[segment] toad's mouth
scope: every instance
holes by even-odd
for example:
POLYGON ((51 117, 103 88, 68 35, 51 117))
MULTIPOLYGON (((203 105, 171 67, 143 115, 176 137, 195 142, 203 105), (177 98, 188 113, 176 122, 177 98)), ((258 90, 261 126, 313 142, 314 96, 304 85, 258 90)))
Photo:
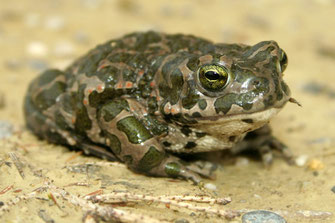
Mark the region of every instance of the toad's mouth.
POLYGON ((213 135, 238 135, 255 130, 267 124, 271 118, 277 114, 282 108, 270 108, 265 110, 248 114, 243 114, 231 115, 225 116, 215 117, 215 119, 210 119, 210 117, 205 117, 207 118, 202 120, 198 119, 196 124, 193 124, 192 127, 202 130, 213 135))
POLYGON ((268 121, 274 116, 285 106, 287 102, 293 103, 301 107, 302 105, 295 99, 291 97, 290 97, 275 106, 268 109, 266 109, 254 112, 227 115, 205 116, 195 118, 196 121, 202 124, 208 123, 209 124, 213 124, 214 121, 219 123, 224 122, 228 122, 234 120, 241 120, 247 123, 253 123, 261 121, 268 121))
POLYGON ((250 124, 259 122, 263 122, 268 121, 279 112, 282 108, 277 108, 273 107, 268 109, 256 112, 250 113, 239 114, 231 115, 211 116, 203 117, 198 117, 196 120, 201 124, 213 124, 213 122, 217 123, 215 124, 229 122, 237 120, 250 124))

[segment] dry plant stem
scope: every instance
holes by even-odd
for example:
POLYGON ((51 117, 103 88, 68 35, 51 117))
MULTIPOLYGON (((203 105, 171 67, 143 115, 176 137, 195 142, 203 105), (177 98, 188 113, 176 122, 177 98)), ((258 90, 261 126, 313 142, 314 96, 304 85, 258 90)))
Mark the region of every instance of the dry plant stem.
POLYGON ((158 197, 146 195, 138 195, 129 193, 121 192, 115 192, 113 193, 103 195, 87 196, 86 199, 91 200, 95 202, 100 202, 107 203, 133 200, 140 201, 146 201, 162 203, 168 205, 173 205, 177 207, 185 208, 191 210, 201 212, 208 214, 213 214, 224 217, 230 219, 239 216, 238 212, 230 210, 224 210, 207 206, 198 206, 195 204, 190 204, 182 201, 189 201, 203 203, 209 203, 226 204, 230 202, 230 198, 224 198, 216 199, 208 197, 184 196, 158 196, 158 197))
POLYGON ((90 186, 90 184, 86 182, 75 182, 77 183, 72 183, 64 186, 64 187, 77 186, 82 186, 86 187, 90 186))
POLYGON ((35 189, 33 192, 26 194, 21 195, 14 198, 5 203, 4 204, 1 208, 0 206, 0 217, 2 216, 4 212, 9 211, 11 206, 15 206, 17 204, 21 201, 26 200, 28 200, 32 198, 36 198, 38 193, 40 193, 42 191, 47 189, 47 187, 42 187, 35 189))
POLYGON ((4 188, 4 189, 0 191, 0 196, 1 194, 5 194, 5 193, 13 188, 13 185, 11 185, 4 188))
POLYGON ((28 200, 33 198, 37 198, 37 194, 48 191, 53 194, 53 197, 61 197, 65 200, 74 205, 81 207, 83 211, 96 213, 97 215, 109 220, 111 219, 116 220, 121 222, 138 223, 157 223, 161 222, 165 223, 168 221, 158 220, 151 217, 139 214, 135 214, 130 212, 110 207, 111 206, 100 206, 99 204, 95 204, 85 199, 76 196, 69 193, 63 189, 61 189, 53 185, 49 182, 45 182, 46 186, 40 187, 34 190, 33 192, 16 197, 5 203, 0 209, 0 217, 5 213, 3 212, 10 211, 10 206, 14 206, 21 201, 28 200))
POLYGON ((62 197, 69 202, 74 205, 79 206, 85 211, 87 212, 92 211, 96 213, 104 218, 117 220, 123 222, 142 222, 152 223, 167 222, 162 220, 158 220, 148 216, 137 214, 132 213, 128 211, 125 211, 113 208, 109 206, 101 206, 97 204, 94 204, 90 201, 81 198, 71 194, 62 189, 58 188, 54 186, 51 186, 51 190, 52 190, 54 194, 57 194, 62 197))
POLYGON ((17 155, 13 152, 9 152, 8 154, 14 164, 17 169, 19 173, 22 178, 23 180, 25 176, 22 167, 23 169, 24 165, 20 160, 17 155))
POLYGON ((75 166, 73 167, 80 165, 95 165, 105 167, 112 167, 110 166, 117 167, 126 167, 125 164, 117 162, 105 161, 100 161, 96 162, 92 162, 76 163, 72 163, 68 165, 64 166, 67 167, 71 167, 75 166))
MULTIPOLYGON (((202 196, 183 196, 179 195, 171 196, 164 195, 160 196, 156 196, 144 195, 134 194, 126 192, 113 192, 111 193, 99 196, 101 200, 106 199, 106 200, 111 199, 117 199, 125 201, 123 199, 130 200, 153 201, 164 203, 167 201, 188 201, 192 202, 203 203, 216 204, 225 205, 231 202, 231 198, 230 197, 224 198, 214 198, 202 196)), ((96 196, 91 196, 91 194, 89 194, 84 197, 87 199, 94 199, 98 197, 96 196)))
MULTIPOLYGON (((69 193, 68 192, 53 185, 49 182, 46 182, 45 185, 36 189, 30 193, 18 196, 4 203, 0 208, 0 218, 6 212, 10 211, 10 207, 14 206, 20 202, 32 199, 39 199, 38 195, 41 193, 51 193, 56 197, 61 197, 65 200, 74 205, 81 207, 82 210, 95 216, 98 216, 108 220, 109 219, 117 220, 121 222, 142 223, 146 222, 150 223, 167 222, 162 220, 158 220, 148 216, 137 214, 103 205, 95 204, 87 199, 103 202, 115 201, 115 199, 121 200, 122 193, 115 193, 103 195, 89 196, 84 196, 86 198, 78 197, 69 193)), ((204 200, 209 203, 214 202, 215 199, 206 197, 178 196, 160 196, 161 198, 151 196, 137 195, 132 197, 132 199, 137 198, 142 198, 138 200, 162 202, 168 206, 177 204, 178 207, 182 207, 201 212, 217 214, 220 216, 224 216, 227 218, 232 218, 239 214, 242 214, 253 210, 244 209, 233 211, 222 211, 209 207, 197 207, 181 201, 192 201, 201 200, 200 203, 204 200)), ((271 210, 283 216, 289 216, 293 218, 312 220, 325 220, 332 216, 332 212, 326 212, 310 210, 299 210, 291 212, 284 210, 271 210)), ((88 223, 95 222, 93 218, 89 217, 84 219, 88 223)), ((129 200, 131 196, 127 195, 127 198, 123 197, 123 200, 129 200)), ((123 196, 128 193, 123 192, 123 196)))

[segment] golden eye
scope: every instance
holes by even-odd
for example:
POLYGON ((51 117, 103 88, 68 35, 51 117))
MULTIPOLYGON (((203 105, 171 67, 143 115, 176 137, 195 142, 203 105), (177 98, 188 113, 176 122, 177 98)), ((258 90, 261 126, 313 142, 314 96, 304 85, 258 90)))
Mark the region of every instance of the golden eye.
POLYGON ((215 65, 205 65, 200 68, 199 73, 199 79, 201 84, 204 89, 215 92, 220 90, 224 88, 226 85, 228 81, 228 74, 225 68, 221 66, 215 65))
POLYGON ((284 71, 286 68, 288 64, 288 59, 286 53, 282 50, 281 49, 280 64, 281 72, 285 72, 284 71))

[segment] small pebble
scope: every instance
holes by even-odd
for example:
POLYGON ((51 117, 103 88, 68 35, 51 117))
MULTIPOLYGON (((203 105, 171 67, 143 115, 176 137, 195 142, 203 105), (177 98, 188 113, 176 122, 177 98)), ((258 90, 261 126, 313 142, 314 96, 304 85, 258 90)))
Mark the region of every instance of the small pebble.
POLYGON ((244 157, 238 157, 235 164, 237 166, 248 166, 249 164, 249 159, 248 159, 244 157))
POLYGON ((302 155, 298 156, 295 160, 296 165, 300 167, 304 166, 306 163, 308 159, 308 156, 306 155, 302 155))
POLYGON ((13 125, 10 123, 6 121, 2 120, 0 120, 0 139, 6 138, 11 136, 13 131, 13 125))
POLYGON ((216 185, 209 183, 208 183, 204 185, 205 188, 211 190, 215 191, 217 189, 216 185))
POLYGON ((29 43, 26 48, 26 52, 31 56, 38 57, 44 57, 48 54, 48 50, 47 46, 43 43, 38 41, 34 41, 34 42, 29 43))
POLYGON ((4 205, 4 202, 0 201, 0 207, 4 205))
POLYGON ((332 192, 335 193, 335 187, 334 185, 331 189, 332 192))
POLYGON ((320 170, 324 168, 324 165, 322 161, 317 159, 312 159, 308 164, 308 168, 311 170, 320 170))
POLYGON ((247 213, 243 215, 242 219, 242 223, 286 223, 285 219, 279 215, 273 212, 261 210, 257 210, 259 211, 252 211, 247 213))
POLYGON ((196 213, 195 212, 191 212, 190 215, 192 217, 196 216, 196 213))

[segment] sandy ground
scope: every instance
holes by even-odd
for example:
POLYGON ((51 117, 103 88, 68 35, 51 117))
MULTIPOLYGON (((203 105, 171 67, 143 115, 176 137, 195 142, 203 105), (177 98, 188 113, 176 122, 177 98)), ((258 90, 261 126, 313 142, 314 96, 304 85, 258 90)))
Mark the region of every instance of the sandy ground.
POLYGON ((235 210, 242 214, 250 210, 270 210, 280 214, 289 222, 335 222, 335 187, 335 144, 335 19, 335 2, 331 0, 291 0, 281 1, 273 0, 235 1, 211 0, 144 0, 140 1, 130 0, 77 0, 73 1, 59 0, 22 0, 10 1, 0 0, 0 137, 0 222, 94 222, 98 215, 107 217, 112 213, 123 221, 154 222, 241 222, 241 216, 228 221, 223 215, 233 215, 235 210), (274 134, 288 145, 297 157, 298 166, 290 166, 278 157, 270 169, 264 168, 261 162, 249 156, 231 156, 222 160, 222 166, 217 172, 217 179, 204 182, 217 186, 215 190, 200 188, 184 181, 150 177, 134 174, 121 164, 104 162, 93 157, 86 157, 61 146, 55 146, 36 139, 25 127, 22 110, 23 97, 29 82, 41 71, 49 67, 64 68, 73 60, 97 44, 133 31, 141 31, 150 29, 172 33, 190 33, 219 42, 239 42, 254 44, 262 40, 275 39, 288 54, 289 62, 285 78, 294 96, 304 107, 288 104, 272 123, 274 134), (96 194, 110 194, 114 199, 114 204, 102 205, 85 200, 85 195, 96 194), (230 204, 197 203, 196 199, 224 198, 229 196, 232 200, 230 204), (180 196, 189 196, 191 201, 175 201, 169 196, 180 196), (128 196, 127 200, 118 199, 128 196))

